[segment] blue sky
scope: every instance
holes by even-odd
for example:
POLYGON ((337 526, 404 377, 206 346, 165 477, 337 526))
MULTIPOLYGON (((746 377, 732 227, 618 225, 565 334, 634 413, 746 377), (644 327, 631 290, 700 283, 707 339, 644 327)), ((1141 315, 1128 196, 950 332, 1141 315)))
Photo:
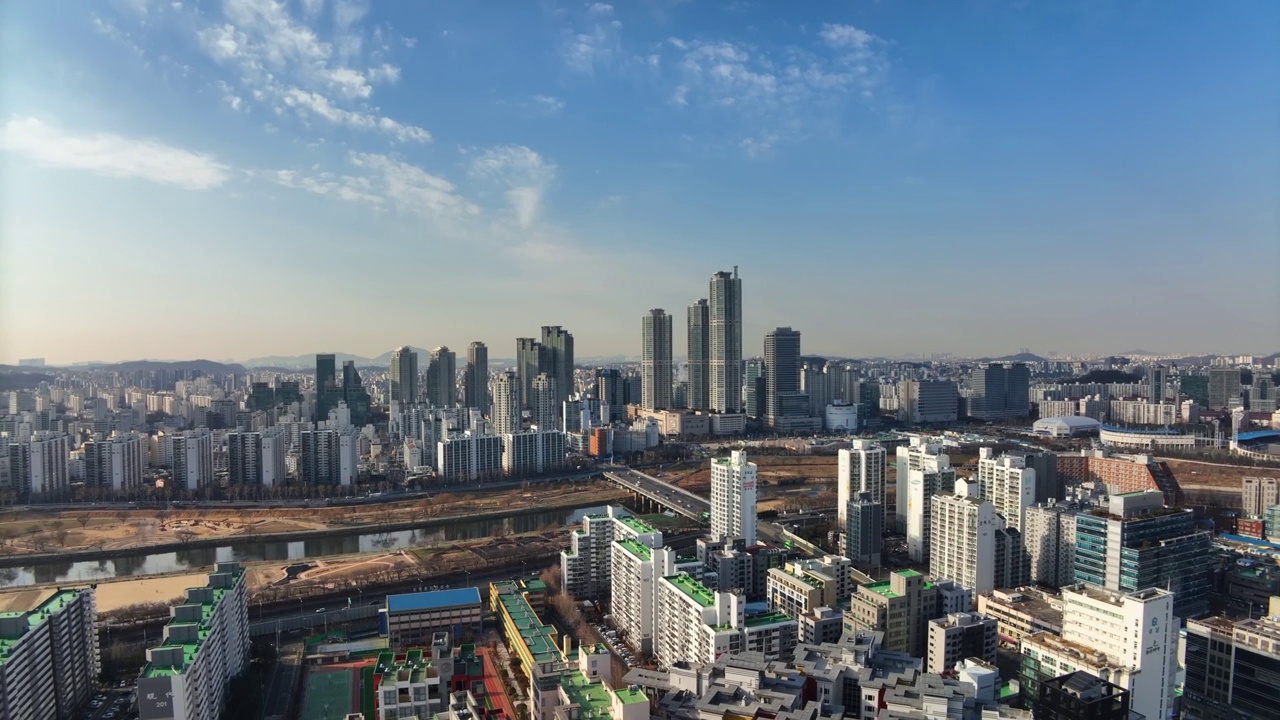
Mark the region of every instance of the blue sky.
POLYGON ((654 306, 682 317, 714 271, 741 266, 748 353, 758 353, 766 329, 785 324, 803 331, 805 352, 863 356, 929 353, 1180 351, 1275 352, 1280 232, 1280 6, 1272 2, 674 2, 361 2, 325 0, 118 1, 74 4, 13 0, 0 8, 0 361, 204 357, 220 359, 334 350, 374 355, 401 344, 432 347, 486 340, 496 357, 546 323, 573 330, 580 355, 638 354, 640 316, 654 306))

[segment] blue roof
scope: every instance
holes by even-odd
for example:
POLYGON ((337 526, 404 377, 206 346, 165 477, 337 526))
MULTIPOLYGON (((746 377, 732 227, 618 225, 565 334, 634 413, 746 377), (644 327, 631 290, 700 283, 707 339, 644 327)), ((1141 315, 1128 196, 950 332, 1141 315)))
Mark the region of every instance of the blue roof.
POLYGON ((1101 429, 1105 430, 1120 433, 1138 434, 1145 435, 1175 435, 1190 434, 1171 428, 1142 428, 1124 427, 1104 424, 1101 429))
POLYGON ((479 590, 474 587, 393 595, 387 596, 387 606, 389 612, 399 612, 440 608, 471 604, 480 604, 481 600, 479 590))
POLYGON ((1267 438, 1273 438, 1280 437, 1280 430, 1260 430, 1249 432, 1239 433, 1237 437, 1237 441, 1245 442, 1267 438))

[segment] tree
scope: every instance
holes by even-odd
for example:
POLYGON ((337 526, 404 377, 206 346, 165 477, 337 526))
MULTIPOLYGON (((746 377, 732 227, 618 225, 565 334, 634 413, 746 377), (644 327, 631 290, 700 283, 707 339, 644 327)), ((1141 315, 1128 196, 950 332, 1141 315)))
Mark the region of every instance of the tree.
POLYGON ((91 520, 91 516, 87 514, 83 514, 77 517, 77 521, 82 529, 85 529, 91 520))
POLYGON ((196 537, 196 533, 189 529, 182 529, 175 532, 175 536, 184 544, 189 543, 192 539, 196 537))
POLYGON ((60 528, 55 531, 54 535, 59 546, 64 547, 66 546, 66 542, 69 532, 66 528, 60 528))

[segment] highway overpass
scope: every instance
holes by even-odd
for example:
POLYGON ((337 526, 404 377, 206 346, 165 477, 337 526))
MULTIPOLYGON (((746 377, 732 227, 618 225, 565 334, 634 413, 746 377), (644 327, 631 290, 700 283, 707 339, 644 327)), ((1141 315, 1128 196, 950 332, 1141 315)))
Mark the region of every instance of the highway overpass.
POLYGON ((641 503, 651 505, 655 511, 668 510, 695 520, 702 520, 705 514, 710 512, 710 504, 708 500, 684 489, 635 470, 618 466, 605 466, 603 474, 608 480, 633 493, 641 503))

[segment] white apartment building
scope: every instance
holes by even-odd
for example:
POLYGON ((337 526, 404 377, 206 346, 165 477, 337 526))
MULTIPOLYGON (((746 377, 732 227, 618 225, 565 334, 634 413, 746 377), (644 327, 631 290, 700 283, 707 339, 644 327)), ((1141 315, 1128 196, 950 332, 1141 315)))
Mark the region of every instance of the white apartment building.
POLYGON ((354 483, 358 475, 359 445, 359 432, 354 428, 349 427, 342 429, 325 428, 300 431, 299 479, 302 483, 312 485, 337 485, 348 486, 354 483))
POLYGON ((94 625, 96 617, 95 595, 92 587, 68 590, 40 590, 29 609, 0 613, 0 717, 10 720, 51 720, 78 716, 93 690, 100 671, 98 637, 94 625))
POLYGON ((1075 558, 1076 520, 1079 509, 1074 504, 1059 503, 1055 504, 1039 504, 1028 507, 1024 513, 1023 539, 1030 558, 1031 581, 1057 587, 1074 584, 1075 572, 1074 566, 1075 558))
POLYGON ((131 433, 117 434, 109 438, 88 441, 82 445, 85 463, 85 485, 111 489, 117 492, 141 487, 148 449, 147 437, 141 434, 131 433))
POLYGON ((222 712, 230 680, 241 673, 248 664, 249 644, 245 572, 238 563, 218 563, 204 587, 187 589, 185 602, 170 608, 171 617, 164 630, 163 643, 147 650, 147 663, 137 680, 137 700, 141 716, 153 720, 218 720, 222 712))
POLYGON ((933 546, 929 556, 930 575, 936 580, 950 580, 970 592, 970 599, 995 588, 996 576, 996 531, 1004 528, 1004 522, 997 513, 993 504, 977 497, 973 483, 957 481, 955 494, 933 496, 932 501, 930 539, 933 546))
POLYGON ((1264 516, 1267 508, 1280 504, 1280 477, 1244 477, 1242 481, 1242 507, 1244 516, 1254 518, 1264 516))
POLYGON ((857 496, 859 492, 871 492, 872 499, 884 508, 886 496, 887 454, 885 448, 866 439, 856 439, 851 441, 851 448, 838 450, 838 491, 837 510, 839 527, 844 528, 847 524, 846 508, 857 496))
POLYGON ((438 475, 447 481, 469 481, 500 478, 503 474, 502 466, 504 442, 502 436, 492 435, 483 435, 470 432, 459 434, 451 434, 437 443, 436 457, 438 475))
POLYGON ((172 436, 172 480, 176 489, 196 490, 214 481, 212 434, 206 428, 185 432, 172 436))
POLYGON ((565 465, 566 451, 565 433, 557 430, 540 430, 526 433, 511 433, 502 435, 503 443, 502 468, 505 474, 514 477, 535 475, 560 469, 565 465))
MULTIPOLYGON (((1063 628, 1061 639, 1043 633, 1021 640, 1025 671, 1029 663, 1038 668, 1038 680, 1082 670, 1129 690, 1131 694, 1131 708, 1149 718, 1168 718, 1173 706, 1179 627, 1173 613, 1173 594, 1155 588, 1123 594, 1081 584, 1063 588, 1063 628)), ((1035 686, 1024 691, 1036 692, 1035 686)))
POLYGON ((561 552, 562 585, 565 592, 580 600, 601 598, 611 590, 612 544, 615 540, 633 540, 646 547, 660 549, 663 545, 663 534, 652 526, 637 518, 622 506, 608 506, 604 513, 588 515, 583 518, 581 527, 572 533, 570 549, 561 552))
POLYGON ((730 539, 742 537, 748 547, 756 545, 756 488, 757 466, 747 460, 747 452, 734 450, 729 458, 719 458, 711 460, 711 533, 713 538, 723 537, 730 539))
POLYGON ((745 643, 741 630, 745 622, 745 601, 743 597, 732 593, 712 591, 690 576, 681 574, 660 579, 658 583, 653 653, 660 663, 667 666, 682 660, 694 663, 714 663, 721 655, 741 652, 745 643))
POLYGON ((980 448, 977 475, 981 498, 993 504, 996 510, 1004 519, 1007 527, 1022 531, 1024 509, 1035 503, 1036 478, 1034 468, 1026 468, 1025 457, 1004 455, 997 458, 991 448, 980 448))
POLYGON ((930 528, 931 499, 934 495, 950 493, 954 487, 957 472, 950 465, 949 456, 941 452, 941 445, 929 443, 918 437, 912 437, 910 445, 897 448, 897 528, 907 535, 908 554, 912 561, 923 563, 928 561, 930 547, 929 536, 930 528))
POLYGON ((658 581, 664 577, 677 574, 675 551, 667 548, 648 546, 634 539, 627 538, 611 542, 610 606, 614 624, 623 635, 623 639, 633 648, 643 653, 652 653, 656 610, 658 581))

